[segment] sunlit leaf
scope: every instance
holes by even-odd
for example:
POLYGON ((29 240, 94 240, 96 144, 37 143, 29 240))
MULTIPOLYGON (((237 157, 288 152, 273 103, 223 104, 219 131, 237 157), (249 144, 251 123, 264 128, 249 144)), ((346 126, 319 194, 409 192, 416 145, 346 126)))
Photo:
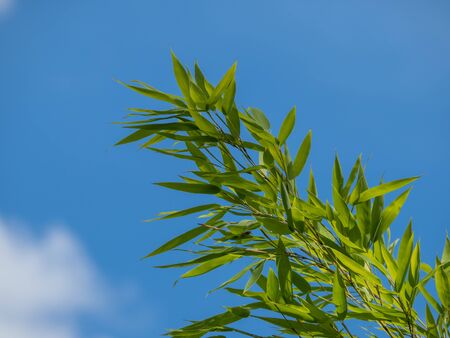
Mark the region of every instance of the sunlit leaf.
POLYGON ((381 184, 378 186, 370 188, 361 193, 359 197, 358 202, 363 202, 378 196, 384 195, 388 193, 399 189, 413 182, 419 178, 418 176, 410 178, 401 179, 381 184))
POLYGON ((336 307, 336 312, 339 319, 344 319, 346 315, 347 311, 347 302, 346 298, 345 285, 340 274, 339 270, 336 270, 335 275, 334 273, 333 288, 333 301, 336 307))
POLYGON ((199 226, 184 233, 172 239, 157 249, 153 251, 144 257, 145 258, 146 258, 157 255, 170 250, 179 246, 189 241, 210 229, 204 226, 199 226))
POLYGON ((291 133, 293 129, 295 124, 296 112, 296 107, 295 107, 291 109, 282 123, 278 136, 278 139, 281 145, 284 144, 287 139, 291 133))
POLYGON ((239 256, 230 254, 231 255, 226 255, 216 258, 214 258, 199 265, 185 273, 180 277, 184 278, 198 276, 206 273, 233 261, 239 258, 239 256))
POLYGON ((312 133, 313 132, 309 131, 302 143, 299 149, 295 158, 289 174, 289 177, 292 179, 298 176, 301 172, 307 160, 310 151, 311 145, 312 133))

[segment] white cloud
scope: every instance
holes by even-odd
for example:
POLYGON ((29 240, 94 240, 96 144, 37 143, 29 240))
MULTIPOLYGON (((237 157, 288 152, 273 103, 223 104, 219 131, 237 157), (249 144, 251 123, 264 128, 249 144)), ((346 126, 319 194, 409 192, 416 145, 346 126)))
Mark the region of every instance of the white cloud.
POLYGON ((79 315, 98 312, 106 306, 106 288, 97 271, 83 249, 70 233, 61 227, 56 226, 49 228, 43 236, 37 237, 26 231, 24 227, 10 221, 0 219, 0 337, 29 338, 78 338, 76 321, 79 315))
POLYGON ((0 15, 5 14, 9 12, 13 9, 15 0, 0 0, 0 15))

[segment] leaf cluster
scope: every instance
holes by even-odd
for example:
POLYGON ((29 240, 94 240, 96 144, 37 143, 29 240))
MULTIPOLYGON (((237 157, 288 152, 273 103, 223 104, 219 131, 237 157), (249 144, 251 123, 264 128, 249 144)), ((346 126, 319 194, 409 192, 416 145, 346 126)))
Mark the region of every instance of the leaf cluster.
POLYGON ((272 336, 287 335, 302 337, 354 337, 346 322, 354 321, 371 330, 381 330, 389 337, 450 337, 450 241, 446 238, 444 251, 432 267, 421 261, 420 243, 415 241, 411 223, 407 226, 401 239, 391 240, 390 229, 407 199, 411 188, 407 188, 417 177, 401 179, 369 187, 361 157, 356 160, 349 174, 344 176, 337 155, 332 172, 331 202, 319 198, 313 173, 309 172, 309 185, 302 193, 295 182, 299 175, 308 175, 304 170, 311 147, 312 131, 303 138, 292 158, 286 142, 295 126, 296 107, 288 112, 278 133, 272 133, 270 123, 264 112, 257 108, 240 108, 236 103, 235 63, 216 85, 210 84, 196 63, 192 74, 172 53, 174 75, 181 93, 177 95, 165 93, 139 80, 123 85, 142 95, 169 105, 167 110, 132 108, 133 122, 122 122, 131 133, 116 144, 140 142, 142 148, 191 162, 194 168, 189 176, 181 176, 179 181, 157 183, 164 187, 186 193, 211 195, 211 203, 182 210, 161 213, 157 219, 169 219, 200 213, 199 223, 151 252, 148 257, 176 249, 187 243, 194 243, 198 249, 193 251, 194 258, 180 263, 161 266, 189 268, 180 278, 196 277, 236 261, 242 261, 235 274, 216 287, 243 298, 243 305, 229 308, 217 315, 169 332, 171 337, 201 337, 212 332, 236 332, 248 337, 261 337, 254 333, 241 330, 234 324, 243 320, 257 320, 265 322, 276 328, 277 333, 272 336), (384 203, 385 195, 398 194, 388 205, 384 203), (425 300, 425 309, 417 309, 417 298, 425 300))

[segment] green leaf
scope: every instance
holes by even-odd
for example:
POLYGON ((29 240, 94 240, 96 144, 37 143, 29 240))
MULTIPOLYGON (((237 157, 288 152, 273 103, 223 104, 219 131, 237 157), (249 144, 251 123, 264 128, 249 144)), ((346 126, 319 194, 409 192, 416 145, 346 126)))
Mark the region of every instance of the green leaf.
POLYGON ((333 201, 335 201, 335 197, 336 191, 340 197, 341 194, 341 190, 343 189, 343 184, 344 180, 340 163, 339 159, 337 154, 336 153, 335 158, 333 170, 332 185, 335 189, 334 191, 333 189, 333 201))
POLYGON ((260 222, 270 231, 274 233, 279 235, 288 234, 291 232, 287 224, 282 222, 278 219, 273 217, 256 217, 256 219, 260 222))
POLYGON ((189 111, 194 121, 196 126, 201 130, 210 135, 219 135, 219 133, 217 129, 211 122, 196 111, 192 110, 189 111))
POLYGON ((234 80, 233 80, 225 92, 223 103, 223 108, 225 112, 227 123, 232 135, 239 138, 240 130, 240 123, 239 114, 236 108, 234 103, 236 91, 236 84, 234 80))
POLYGON ((419 282, 420 274, 420 243, 417 243, 411 255, 411 259, 410 268, 408 279, 409 282, 412 287, 416 287, 419 282))
POLYGON ((199 184, 189 183, 166 182, 160 182, 154 184, 165 187, 170 189, 177 190, 190 193, 209 194, 216 194, 220 192, 221 190, 220 188, 214 185, 209 184, 205 184, 197 183, 199 184))
POLYGON ((276 262, 281 293, 286 302, 290 302, 292 298, 292 288, 291 267, 289 259, 287 254, 286 249, 280 236, 277 248, 277 255, 276 262))
POLYGON ((293 217, 292 214, 291 205, 287 191, 284 182, 281 182, 281 196, 283 205, 286 215, 287 223, 290 230, 290 231, 294 231, 293 217))
POLYGON ((144 257, 144 258, 148 258, 162 253, 177 247, 187 242, 205 232, 210 229, 208 227, 204 226, 199 226, 184 233, 178 236, 167 242, 160 247, 155 250, 144 257))
POLYGON ((115 145, 121 145, 137 141, 144 138, 149 136, 153 134, 153 131, 145 130, 140 129, 117 142, 115 145))
POLYGON ((311 145, 312 133, 310 130, 304 139, 298 151, 290 171, 289 174, 289 179, 293 179, 298 176, 301 172, 307 160, 310 151, 311 145))
POLYGON ((353 259, 338 251, 333 249, 331 249, 340 262, 347 268, 356 274, 359 275, 368 281, 378 285, 382 284, 381 283, 378 277, 376 276, 371 272, 367 270, 362 266, 353 260, 353 259))
POLYGON ((183 135, 164 132, 158 132, 158 134, 167 138, 179 141, 183 141, 184 142, 189 141, 201 143, 206 143, 210 142, 213 143, 218 141, 217 137, 203 135, 197 136, 199 135, 183 135))
POLYGON ((156 123, 139 125, 129 126, 124 128, 135 129, 139 129, 148 131, 159 132, 166 130, 183 131, 192 131, 200 129, 195 125, 196 124, 185 122, 173 122, 169 123, 156 123))
POLYGON ((306 293, 310 293, 311 291, 311 287, 309 283, 307 282, 305 278, 304 278, 300 275, 294 272, 292 272, 292 281, 293 283, 301 292, 306 293))
POLYGON ((230 84, 233 80, 234 80, 237 63, 234 63, 214 89, 210 96, 209 101, 208 99, 208 104, 211 105, 215 104, 220 96, 222 95, 224 91, 230 84))
POLYGON ((199 265, 185 273, 180 277, 185 278, 186 278, 198 276, 206 273, 233 261, 239 258, 241 256, 236 255, 228 254, 230 255, 226 255, 216 258, 214 258, 199 265))
POLYGON ((248 271, 256 266, 257 267, 258 267, 265 261, 259 261, 255 263, 253 263, 251 264, 246 267, 234 275, 229 279, 216 288, 208 292, 208 294, 220 289, 221 289, 235 282, 244 276, 248 271))
POLYGON ((174 74, 178 85, 187 101, 188 101, 192 107, 192 104, 190 94, 190 81, 187 73, 185 68, 184 67, 177 58, 173 51, 171 52, 174 74))
POLYGON ((438 338, 439 336, 439 334, 437 330, 437 326, 435 320, 431 311, 427 303, 426 306, 426 315, 427 333, 429 336, 427 337, 434 338, 438 338))
POLYGON ((289 112, 283 122, 280 129, 278 136, 278 138, 280 145, 284 144, 294 128, 296 116, 296 107, 293 107, 289 112))
POLYGON ((176 106, 186 108, 186 105, 181 98, 177 96, 164 93, 148 85, 145 85, 145 88, 126 84, 120 81, 118 81, 119 83, 132 90, 142 95, 158 100, 167 102, 176 105, 176 106))
POLYGON ((408 226, 403 235, 399 248, 397 258, 397 262, 398 268, 396 277, 395 282, 395 287, 398 292, 401 288, 411 261, 411 257, 413 248, 414 237, 412 231, 412 223, 410 222, 408 226))
POLYGON ((267 282, 266 292, 267 296, 270 300, 274 302, 278 302, 279 296, 280 298, 279 284, 278 280, 274 271, 270 268, 268 273, 267 282))
POLYGON ((361 193, 357 202, 358 203, 366 201, 378 196, 384 195, 388 193, 399 189, 413 182, 419 178, 419 176, 403 179, 396 180, 386 183, 381 184, 378 186, 370 188, 366 190, 361 193))
POLYGON ((317 189, 315 180, 312 169, 310 169, 310 173, 308 187, 308 197, 311 201, 311 195, 317 196, 317 189))
POLYGON ((263 111, 257 108, 251 107, 252 108, 248 108, 248 109, 252 114, 257 126, 261 127, 262 129, 267 131, 268 130, 270 129, 270 123, 263 111))
POLYGON ((347 312, 347 302, 345 289, 345 285, 340 274, 339 270, 336 270, 334 275, 333 286, 333 303, 335 304, 336 308, 336 312, 339 320, 343 320, 346 316, 347 312))
POLYGON ((260 261, 253 270, 250 278, 247 282, 244 289, 244 293, 246 292, 257 282, 261 275, 263 270, 265 261, 260 261))
POLYGON ((446 236, 445 244, 444 247, 441 260, 443 264, 450 262, 450 239, 446 236))
POLYGON ((177 211, 166 212, 156 219, 161 220, 162 220, 185 216, 188 215, 199 212, 216 208, 221 206, 218 204, 204 204, 206 205, 201 205, 177 211))
POLYGON ((407 198, 410 192, 410 188, 397 197, 394 201, 383 210, 381 214, 380 221, 375 230, 374 239, 378 239, 389 227, 399 214, 401 209, 406 201, 407 198))
POLYGON ((197 62, 195 62, 194 70, 195 74, 195 79, 197 84, 203 91, 207 96, 208 92, 206 88, 206 82, 207 82, 197 62))
POLYGON ((442 265, 442 264, 438 258, 436 258, 436 263, 435 282, 436 290, 439 298, 444 308, 450 311, 450 279, 442 265))
POLYGON ((354 165, 349 175, 348 179, 343 188, 342 195, 346 198, 349 193, 350 189, 355 180, 359 170, 359 168, 361 164, 361 156, 359 156, 354 165))
POLYGON ((234 105, 234 98, 236 94, 236 81, 232 80, 230 84, 224 94, 223 99, 222 106, 225 112, 225 114, 229 114, 234 105))
POLYGON ((210 317, 200 321, 196 321, 189 325, 177 330, 170 331, 169 334, 175 337, 184 337, 182 338, 191 337, 201 337, 209 331, 219 329, 223 329, 225 325, 227 325, 237 321, 243 318, 243 317, 237 314, 236 315, 237 311, 230 310, 229 308, 226 312, 210 317))

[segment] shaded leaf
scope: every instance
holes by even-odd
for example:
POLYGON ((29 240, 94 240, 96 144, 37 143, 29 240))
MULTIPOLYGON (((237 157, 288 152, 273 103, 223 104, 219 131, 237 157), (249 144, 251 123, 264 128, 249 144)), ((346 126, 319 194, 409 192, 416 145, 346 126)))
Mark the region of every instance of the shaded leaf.
POLYGON ((195 184, 187 183, 165 182, 159 182, 154 184, 165 187, 170 189, 177 190, 185 192, 193 193, 208 194, 216 194, 220 192, 221 190, 220 188, 214 185, 208 184, 201 184, 199 183, 195 184))

